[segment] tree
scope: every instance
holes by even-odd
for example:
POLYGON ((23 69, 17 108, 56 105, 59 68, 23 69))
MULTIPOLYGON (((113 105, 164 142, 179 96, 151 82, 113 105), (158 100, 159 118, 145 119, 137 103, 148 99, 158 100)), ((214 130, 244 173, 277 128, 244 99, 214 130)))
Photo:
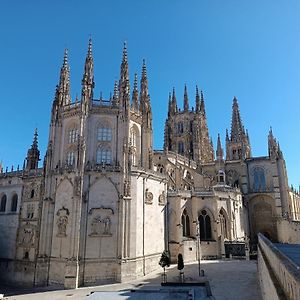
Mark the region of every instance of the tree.
POLYGON ((181 253, 179 253, 178 256, 178 267, 177 265, 178 270, 180 270, 181 271, 184 267, 183 257, 181 253))
POLYGON ((161 256, 161 258, 159 262, 159 264, 163 269, 164 267, 164 274, 165 272, 165 267, 169 267, 170 265, 170 255, 169 251, 165 250, 164 250, 161 256))

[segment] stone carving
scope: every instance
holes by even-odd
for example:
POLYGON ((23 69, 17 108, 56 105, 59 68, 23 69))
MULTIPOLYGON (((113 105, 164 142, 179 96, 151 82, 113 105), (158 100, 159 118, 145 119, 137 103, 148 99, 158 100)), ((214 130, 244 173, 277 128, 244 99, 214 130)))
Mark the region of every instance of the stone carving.
POLYGON ((153 195, 149 190, 147 187, 145 194, 145 203, 148 204, 152 204, 153 202, 153 195))
POLYGON ((26 226, 22 228, 20 232, 19 240, 19 244, 23 246, 24 247, 30 247, 34 246, 35 240, 35 230, 33 226, 29 225, 24 225, 26 226))
POLYGON ((65 237, 66 235, 67 226, 68 222, 69 210, 64 207, 63 208, 57 211, 57 217, 58 215, 57 222, 57 236, 61 237, 65 237))
POLYGON ((165 198, 165 193, 163 190, 162 193, 159 195, 158 200, 159 205, 165 205, 165 200, 166 196, 165 198))
POLYGON ((94 217, 91 224, 91 231, 90 236, 111 236, 111 221, 109 217, 107 215, 105 218, 101 219, 101 216, 97 215, 99 216, 94 217))
POLYGON ((129 197, 131 193, 131 190, 130 183, 127 179, 124 183, 124 195, 125 197, 129 197))

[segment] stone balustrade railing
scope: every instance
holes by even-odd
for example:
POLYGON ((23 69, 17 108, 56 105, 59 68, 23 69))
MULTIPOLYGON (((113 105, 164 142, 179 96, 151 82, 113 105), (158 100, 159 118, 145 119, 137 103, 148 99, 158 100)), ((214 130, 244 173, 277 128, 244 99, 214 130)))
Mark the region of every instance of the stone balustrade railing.
MULTIPOLYGON (((278 283, 280 287, 276 291, 280 290, 283 291, 284 295, 278 293, 277 299, 289 299, 293 300, 300 299, 300 267, 283 253, 269 240, 264 236, 262 234, 258 234, 259 246, 259 256, 258 264, 264 263, 268 267, 268 271, 270 278, 275 276, 278 283)), ((270 298, 270 295, 268 295, 268 287, 262 288, 263 291, 263 299, 270 299, 274 299, 274 295, 270 298)), ((264 281, 268 280, 260 274, 262 285, 264 285, 264 281)), ((261 266, 259 265, 258 268, 260 271, 261 266)), ((274 283, 275 288, 277 283, 274 283)))

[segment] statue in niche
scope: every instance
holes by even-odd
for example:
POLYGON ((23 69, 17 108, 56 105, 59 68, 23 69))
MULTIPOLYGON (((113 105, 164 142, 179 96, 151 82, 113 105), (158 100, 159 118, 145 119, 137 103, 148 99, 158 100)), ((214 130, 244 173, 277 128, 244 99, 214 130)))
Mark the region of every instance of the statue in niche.
POLYGON ((107 235, 111 234, 110 231, 110 222, 111 224, 110 219, 111 218, 107 217, 103 220, 104 225, 104 229, 103 234, 107 235))
POLYGON ((58 216, 57 221, 57 236, 66 236, 67 225, 68 223, 69 210, 64 207, 62 209, 58 210, 57 215, 58 216))
POLYGON ((22 244, 24 246, 30 246, 34 244, 34 229, 30 227, 24 227, 21 233, 20 240, 20 244, 22 244))
POLYGON ((91 224, 91 235, 99 235, 101 232, 102 222, 100 216, 98 216, 94 218, 91 224))

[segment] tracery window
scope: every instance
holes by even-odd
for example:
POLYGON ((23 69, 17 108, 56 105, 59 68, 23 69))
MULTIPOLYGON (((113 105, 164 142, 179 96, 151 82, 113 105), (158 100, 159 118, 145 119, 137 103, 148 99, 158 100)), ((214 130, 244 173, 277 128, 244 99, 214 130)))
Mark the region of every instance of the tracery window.
POLYGON ((203 240, 211 240, 212 238, 211 220, 210 216, 208 215, 206 210, 202 210, 200 215, 199 216, 198 220, 199 218, 200 234, 200 239, 203 240))
POLYGON ((74 143, 78 141, 78 136, 79 132, 77 128, 74 128, 69 130, 68 142, 70 143, 74 143))
POLYGON ((182 142, 178 142, 178 153, 183 155, 184 153, 184 143, 182 142))
POLYGON ((253 187, 254 191, 264 191, 266 189, 266 185, 265 174, 264 169, 260 167, 255 167, 253 171, 254 183, 253 187))
POLYGON ((3 212, 5 212, 6 208, 7 196, 5 195, 3 195, 1 199, 0 211, 3 212))
POLYGON ((17 211, 18 197, 17 193, 16 195, 15 193, 12 198, 11 205, 11 211, 13 212, 17 211))
POLYGON ((177 132, 178 134, 182 134, 184 130, 183 124, 184 123, 181 122, 177 123, 177 132))
POLYGON ((98 127, 97 132, 97 140, 100 141, 111 141, 112 139, 112 129, 107 125, 100 125, 102 126, 98 127))
POLYGON ((186 237, 190 236, 190 222, 189 217, 186 210, 185 208, 182 214, 181 220, 182 230, 183 236, 188 236, 186 237))
POLYGON ((73 151, 69 151, 67 154, 66 161, 67 165, 71 166, 74 165, 75 161, 75 155, 73 151))
POLYGON ((96 152, 96 163, 99 164, 111 164, 112 158, 112 153, 110 148, 103 148, 99 147, 96 152))

